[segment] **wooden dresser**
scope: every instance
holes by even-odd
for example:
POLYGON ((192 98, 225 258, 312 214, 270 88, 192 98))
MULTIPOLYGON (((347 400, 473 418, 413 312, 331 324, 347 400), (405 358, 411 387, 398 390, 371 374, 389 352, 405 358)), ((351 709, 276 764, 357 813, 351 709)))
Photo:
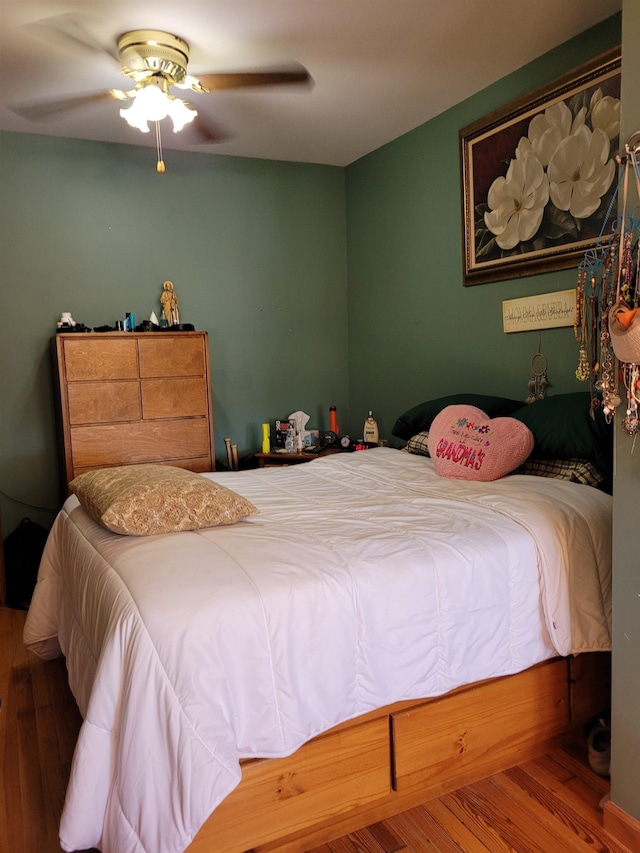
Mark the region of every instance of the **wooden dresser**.
POLYGON ((125 464, 161 462, 200 472, 215 470, 208 336, 206 332, 165 332, 60 333, 51 340, 57 408, 62 486, 66 497, 68 483, 78 474, 92 469, 125 464))

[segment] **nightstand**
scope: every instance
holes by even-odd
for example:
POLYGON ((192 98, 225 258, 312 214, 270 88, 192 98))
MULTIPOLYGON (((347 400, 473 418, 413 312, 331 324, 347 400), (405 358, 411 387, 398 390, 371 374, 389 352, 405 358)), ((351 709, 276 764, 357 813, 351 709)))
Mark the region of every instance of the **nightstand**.
POLYGON ((315 452, 303 452, 287 453, 271 452, 267 453, 259 452, 255 454, 259 468, 284 466, 308 462, 321 456, 328 455, 340 451, 339 448, 330 447, 323 448, 315 452))

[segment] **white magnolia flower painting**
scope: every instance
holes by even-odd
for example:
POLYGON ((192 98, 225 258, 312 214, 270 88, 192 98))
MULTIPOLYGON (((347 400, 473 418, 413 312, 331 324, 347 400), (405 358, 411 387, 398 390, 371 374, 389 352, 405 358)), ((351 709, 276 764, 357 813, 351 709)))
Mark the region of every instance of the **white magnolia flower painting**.
POLYGON ((620 52, 614 52, 599 65, 576 76, 572 83, 563 82, 559 88, 551 86, 546 98, 537 94, 530 105, 514 105, 461 131, 463 166, 463 190, 465 237, 465 284, 504 279, 578 265, 578 257, 600 237, 617 185, 620 120, 620 52))

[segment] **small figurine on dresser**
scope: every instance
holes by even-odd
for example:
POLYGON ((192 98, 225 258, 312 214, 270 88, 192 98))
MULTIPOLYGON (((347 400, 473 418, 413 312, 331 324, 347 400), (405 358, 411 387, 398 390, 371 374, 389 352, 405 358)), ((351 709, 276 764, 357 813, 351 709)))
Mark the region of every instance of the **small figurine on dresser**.
POLYGON ((165 281, 163 285, 163 292, 160 298, 163 314, 169 326, 177 325, 180 323, 178 305, 178 300, 171 281, 165 281))
POLYGON ((75 327, 76 323, 73 319, 70 312, 62 312, 61 317, 57 324, 57 329, 68 331, 70 328, 75 327))

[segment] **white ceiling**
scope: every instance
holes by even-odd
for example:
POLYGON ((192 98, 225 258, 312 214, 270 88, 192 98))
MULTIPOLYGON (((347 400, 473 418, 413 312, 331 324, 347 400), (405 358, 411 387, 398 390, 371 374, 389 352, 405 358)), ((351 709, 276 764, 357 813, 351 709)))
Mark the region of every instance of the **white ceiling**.
POLYGON ((100 0, 0 0, 0 129, 155 147, 155 135, 132 130, 119 115, 120 103, 107 101, 63 113, 34 124, 11 111, 10 106, 117 88, 128 88, 116 60, 96 47, 88 49, 38 25, 46 19, 70 15, 92 41, 114 51, 118 35, 132 29, 160 29, 179 35, 191 45, 190 74, 285 67, 295 60, 309 69, 314 86, 226 91, 188 97, 201 114, 231 134, 227 142, 190 146, 188 136, 163 129, 163 148, 344 166, 403 134, 621 9, 621 0, 100 0))

